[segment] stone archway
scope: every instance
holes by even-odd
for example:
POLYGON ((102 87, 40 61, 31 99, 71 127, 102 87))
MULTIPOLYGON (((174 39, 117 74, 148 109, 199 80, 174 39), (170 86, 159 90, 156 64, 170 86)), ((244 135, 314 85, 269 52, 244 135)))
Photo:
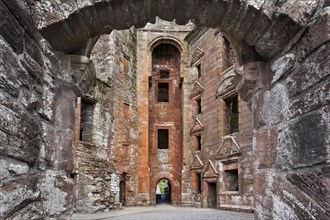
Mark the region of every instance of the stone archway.
MULTIPOLYGON (((294 210, 295 202, 284 203, 286 195, 276 192, 286 189, 299 196, 299 201, 303 201, 310 197, 314 198, 311 192, 307 197, 302 194, 303 190, 297 192, 296 186, 304 190, 304 186, 299 186, 296 179, 308 174, 304 174, 298 177, 294 174, 286 175, 274 170, 270 172, 266 170, 278 166, 284 169, 295 167, 290 161, 282 162, 283 158, 292 158, 295 153, 285 153, 287 142, 282 140, 287 138, 293 141, 295 146, 305 146, 297 140, 289 133, 295 133, 300 125, 299 120, 290 125, 283 121, 283 117, 288 117, 290 121, 292 116, 286 116, 282 110, 288 108, 299 109, 304 107, 286 103, 291 101, 297 103, 300 98, 294 98, 293 93, 298 94, 298 90, 303 90, 312 86, 300 86, 291 81, 299 81, 297 77, 299 71, 304 71, 303 64, 293 62, 297 60, 302 61, 316 48, 328 41, 329 37, 318 38, 312 45, 308 45, 311 38, 317 38, 312 31, 304 32, 316 10, 321 10, 322 6, 316 1, 309 2, 301 1, 283 1, 275 3, 267 0, 257 1, 248 0, 242 1, 235 0, 229 1, 220 0, 196 1, 181 1, 177 0, 167 1, 104 1, 100 0, 93 4, 77 4, 73 1, 66 2, 68 7, 61 12, 54 10, 55 16, 43 24, 39 21, 41 32, 56 50, 66 53, 82 54, 90 40, 99 34, 108 33, 113 29, 125 29, 132 26, 142 27, 148 22, 153 22, 156 16, 166 20, 176 19, 177 24, 185 24, 191 18, 196 25, 219 28, 228 39, 236 51, 239 62, 242 66, 237 70, 241 78, 237 88, 243 99, 249 102, 254 114, 255 140, 255 155, 256 161, 255 184, 258 189, 255 194, 256 208, 256 217, 282 215, 280 209, 269 205, 275 201, 272 194, 265 196, 267 190, 263 188, 269 183, 273 188, 273 193, 287 206, 294 210), (287 79, 291 84, 288 89, 290 91, 283 90, 283 84, 273 85, 278 81, 288 72, 292 70, 297 75, 287 79), (286 133, 273 123, 277 120, 284 127, 291 131, 286 133), (264 115, 270 109, 274 110, 275 119, 264 115), (279 189, 274 185, 270 179, 281 182, 279 189), (272 103, 278 103, 280 107, 272 108, 272 103), (275 100, 270 101, 269 96, 276 96, 275 100), (281 152, 276 152, 280 149, 284 150, 284 157, 281 152), (282 141, 283 145, 278 148, 277 144, 282 141), (285 63, 285 67, 280 67, 280 62, 285 63), (60 41, 57 37, 59 33, 62 37, 60 41), (278 75, 272 80, 273 74, 278 75), (296 47, 297 42, 302 45, 296 47), (289 181, 283 183, 283 179, 289 181), (288 51, 292 51, 284 56, 288 51)), ((317 62, 317 55, 306 62, 317 62)), ((321 21, 315 26, 315 30, 322 26, 321 21)), ((326 180, 322 177, 317 180, 323 184, 326 180)), ((326 104, 322 101, 318 103, 318 108, 326 104)), ((327 210, 326 206, 321 205, 319 210, 327 210)), ((315 199, 315 207, 322 203, 315 199)), ((295 216, 299 216, 300 211, 293 211, 295 216)), ((148 172, 148 167, 144 166, 143 172, 148 172)), ((319 160, 315 159, 313 164, 317 164, 319 160)), ((320 141, 324 149, 325 142, 320 141)), ((310 211, 302 211, 307 215, 310 211)), ((319 114, 324 115, 324 109, 319 114)), ((326 77, 327 73, 319 78, 326 77)), ((299 152, 299 147, 294 152, 299 152)), ((308 135, 304 133, 301 137, 308 135)), ((307 73, 305 78, 309 78, 307 73)))
MULTIPOLYGON (((120 30, 129 28, 132 26, 139 28, 144 26, 148 22, 154 22, 156 15, 165 20, 171 20, 175 19, 178 24, 185 24, 190 20, 199 25, 216 28, 220 28, 228 37, 237 49, 254 50, 264 58, 269 59, 273 57, 283 49, 290 41, 307 23, 317 6, 317 1, 312 2, 311 4, 301 1, 293 5, 290 1, 282 3, 276 3, 264 0, 260 1, 254 1, 248 0, 240 1, 234 0, 230 1, 220 0, 195 1, 185 0, 186 1, 176 0, 167 1, 161 0, 156 1, 144 0, 134 1, 128 0, 122 1, 116 0, 112 1, 100 0, 94 2, 86 1, 81 3, 71 0, 58 5, 54 1, 51 5, 51 10, 43 11, 43 3, 36 3, 31 5, 31 11, 34 15, 34 19, 44 36, 51 44, 55 50, 67 53, 73 53, 78 54, 85 50, 88 43, 89 39, 102 34, 110 33, 114 29, 120 30), (299 12, 304 10, 304 14, 299 12), (61 39, 57 38, 61 35, 61 39), (239 47, 242 43, 243 47, 239 47)), ((246 51, 240 51, 243 55, 246 51)))
POLYGON ((157 185, 160 180, 164 179, 168 180, 169 183, 171 187, 171 197, 170 195, 171 200, 171 204, 175 206, 177 205, 181 205, 181 185, 179 181, 175 179, 174 175, 170 173, 163 171, 164 172, 160 172, 155 178, 154 177, 151 183, 150 194, 150 201, 151 205, 156 205, 156 191, 157 185))
MULTIPOLYGON (((187 0, 155 1, 145 0, 135 1, 131 0, 123 1, 115 0, 79 1, 69 0, 60 4, 57 0, 41 1, 34 1, 29 4, 18 3, 10 0, 3 0, 0 6, 6 8, 4 15, 10 11, 13 20, 17 20, 21 29, 12 38, 5 33, 1 33, 17 54, 21 54, 21 40, 25 35, 22 30, 34 32, 32 25, 35 24, 54 50, 69 54, 83 55, 90 44, 91 39, 114 29, 125 29, 132 26, 141 27, 148 22, 153 22, 156 16, 169 20, 176 19, 176 23, 183 24, 192 19, 195 24, 219 28, 229 39, 237 51, 242 67, 238 69, 241 73, 240 93, 247 93, 246 99, 251 100, 251 105, 254 115, 254 152, 256 160, 254 177, 255 189, 255 209, 257 218, 289 217, 298 219, 309 218, 327 219, 329 207, 329 154, 328 150, 329 116, 329 104, 327 96, 329 75, 329 44, 328 27, 330 14, 328 1, 280 1, 276 2, 268 0, 255 1, 221 0, 191 1, 187 0), (22 10, 31 15, 34 23, 30 22, 30 18, 22 15, 22 10), (311 103, 310 97, 315 97, 315 102, 311 103), (260 56, 264 63, 253 62, 260 61, 260 56), (283 209, 290 211, 288 215, 283 209)), ((61 90, 63 94, 56 93, 58 101, 65 96, 69 103, 74 103, 72 90, 61 90)), ((62 164, 60 160, 57 167, 64 170, 72 164, 62 164)), ((71 146, 69 140, 63 140, 62 146, 71 146)), ((55 120, 63 116, 60 111, 56 111, 55 120)), ((59 155, 65 154, 65 150, 57 149, 59 155)), ((45 114, 41 114, 47 121, 52 119, 45 114)), ((148 166, 144 166, 142 172, 148 172, 148 166)), ((42 64, 43 57, 35 55, 42 64)), ((72 186, 72 183, 63 181, 64 185, 72 186)), ((31 34, 34 40, 42 37, 31 34)), ((35 46, 26 38, 26 44, 35 46)), ((66 103, 59 102, 65 110, 66 103)), ((66 108, 71 114, 73 107, 66 108)), ((11 207, 4 211, 10 213, 11 207)), ((67 119, 67 124, 70 125, 71 120, 67 119)), ((40 54, 45 52, 38 48, 40 54)), ((58 124, 64 123, 59 119, 58 124)), ((39 168, 43 169, 42 163, 39 168)))

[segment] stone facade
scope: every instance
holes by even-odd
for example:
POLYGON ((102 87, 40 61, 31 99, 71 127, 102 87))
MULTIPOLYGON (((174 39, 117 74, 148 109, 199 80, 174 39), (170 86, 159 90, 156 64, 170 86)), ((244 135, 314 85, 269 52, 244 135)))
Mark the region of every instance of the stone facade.
POLYGON ((189 76, 189 81, 191 85, 191 94, 190 98, 192 113, 191 128, 191 147, 186 155, 189 162, 184 176, 191 180, 193 198, 192 205, 199 207, 216 207, 230 209, 248 210, 253 211, 253 169, 252 140, 252 117, 251 112, 248 108, 247 103, 241 100, 235 89, 235 68, 237 65, 234 53, 227 40, 217 30, 204 28, 196 28, 185 38, 189 44, 190 63, 189 76))
POLYGON ((126 31, 114 31, 109 35, 104 35, 97 41, 91 54, 91 58, 95 64, 97 84, 94 91, 90 94, 84 94, 81 100, 82 103, 80 113, 77 117, 76 123, 80 124, 76 130, 77 147, 76 162, 76 211, 81 212, 88 212, 105 211, 119 208, 123 205, 128 205, 135 204, 135 195, 132 189, 135 182, 135 171, 136 163, 135 156, 137 136, 137 119, 136 100, 137 96, 136 83, 136 32, 134 28, 126 31))
MULTIPOLYGON (((213 57, 212 52, 206 53, 209 46, 197 43, 202 51, 186 50, 185 34, 174 35, 182 43, 180 75, 185 78, 182 85, 182 138, 183 142, 181 184, 181 205, 214 206, 214 192, 219 193, 216 206, 224 208, 249 208, 251 203, 249 181, 253 175, 255 219, 329 219, 329 163, 330 159, 329 140, 330 127, 329 112, 329 29, 330 5, 328 0, 296 1, 291 0, 277 1, 260 0, 224 1, 116 1, 100 0, 96 1, 54 0, 31 1, 1 0, 0 5, 0 95, 0 174, 0 218, 5 219, 69 219, 74 209, 74 199, 79 195, 85 198, 100 211, 119 206, 123 203, 141 205, 152 205, 153 198, 150 188, 154 183, 149 174, 149 105, 148 77, 152 72, 150 47, 136 48, 136 64, 131 53, 117 48, 115 65, 123 66, 122 74, 116 73, 110 78, 116 81, 111 83, 104 76, 108 75, 107 71, 98 70, 89 57, 99 36, 115 29, 122 30, 132 27, 141 28, 148 22, 154 22, 157 17, 184 25, 191 19, 195 25, 219 29, 231 44, 237 56, 238 65, 234 67, 236 90, 239 94, 239 121, 245 123, 233 138, 225 133, 230 127, 220 125, 222 118, 228 119, 222 110, 223 106, 230 106, 231 113, 236 113, 232 108, 234 99, 222 92, 229 80, 221 85, 213 84, 214 102, 208 104, 217 106, 218 140, 212 139, 209 144, 203 134, 213 135, 204 121, 215 113, 202 106, 202 117, 197 120, 193 111, 191 95, 194 90, 208 89, 202 81, 198 84, 189 83, 190 53, 213 57), (136 87, 139 92, 135 102, 125 96, 134 92, 134 78, 125 75, 125 69, 133 70, 136 65, 136 87), (201 143, 201 156, 189 152, 193 144, 191 130, 202 136, 194 140, 196 147, 201 143), (133 164, 119 160, 126 148, 130 146, 133 164), (115 94, 116 86, 128 80, 133 86, 121 87, 122 94, 115 94), (96 168, 85 162, 94 160, 104 173, 95 175, 96 168), (253 163, 250 159, 250 138, 247 129, 252 126, 252 147, 253 163), (191 170, 197 170, 204 165, 200 176, 187 176, 191 170), (197 177, 203 181, 200 197, 195 184, 197 177), (112 108, 103 103, 107 98, 114 100, 112 108), (120 192, 120 182, 124 185, 125 202, 120 192), (252 111, 252 125, 248 123, 249 111, 246 106, 252 111), (110 97, 99 98, 98 93, 110 93, 110 97), (77 120, 79 116, 84 120, 94 120, 83 124, 77 120), (88 183, 79 180, 79 176, 88 177, 88 183), (239 194, 235 188, 228 186, 238 184, 239 194), (230 196, 223 188, 234 192, 230 196), (113 132, 118 127, 119 137, 113 132), (235 184, 226 185, 226 179, 235 184), (82 142, 78 141, 82 132, 82 142), (236 184, 237 176, 242 176, 236 184), (214 178, 218 182, 215 189, 214 178), (129 137, 126 132, 131 129, 129 137), (83 172, 88 166, 88 172, 83 172)), ((226 74, 227 63, 213 64, 207 68, 216 69, 213 65, 219 65, 218 83, 222 82, 220 76, 226 74)), ((137 38, 143 46, 150 44, 149 38, 138 32, 137 38)), ((134 37, 127 39, 125 34, 123 45, 130 44, 134 37)), ((100 62, 94 52, 94 61, 100 62)), ((151 32, 160 37, 163 33, 151 32)), ((195 106, 200 104, 196 98, 195 106)))

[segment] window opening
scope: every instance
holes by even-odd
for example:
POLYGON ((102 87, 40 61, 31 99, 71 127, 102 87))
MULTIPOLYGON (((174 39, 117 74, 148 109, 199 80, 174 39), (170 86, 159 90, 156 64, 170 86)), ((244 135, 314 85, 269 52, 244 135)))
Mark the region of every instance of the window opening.
POLYGON ((201 63, 197 65, 196 65, 198 76, 199 79, 202 75, 201 63))
POLYGON ((232 97, 225 100, 226 106, 226 114, 225 112, 226 118, 226 130, 228 134, 234 133, 239 131, 239 121, 238 100, 238 95, 236 95, 232 97))
POLYGON ((169 102, 169 83, 158 83, 158 102, 169 102))
POLYGON ((201 193, 202 192, 201 188, 202 190, 201 184, 202 186, 201 181, 202 179, 201 174, 202 173, 196 173, 196 177, 197 189, 197 193, 201 193))
POLYGON ((225 170, 225 190, 228 191, 237 191, 239 190, 238 181, 238 169, 233 169, 235 170, 225 170))
POLYGON ((197 104, 197 114, 201 114, 202 112, 201 98, 200 98, 196 100, 197 104))
POLYGON ((169 130, 167 129, 158 129, 158 149, 168 149, 169 145, 169 130))
POLYGON ((93 110, 94 106, 93 103, 86 102, 82 101, 81 104, 81 112, 80 121, 81 119, 80 127, 80 131, 79 140, 82 141, 90 143, 94 142, 93 141, 92 135, 93 131, 93 110))
POLYGON ((198 136, 196 137, 197 141, 197 150, 201 150, 202 145, 201 142, 201 136, 198 136))

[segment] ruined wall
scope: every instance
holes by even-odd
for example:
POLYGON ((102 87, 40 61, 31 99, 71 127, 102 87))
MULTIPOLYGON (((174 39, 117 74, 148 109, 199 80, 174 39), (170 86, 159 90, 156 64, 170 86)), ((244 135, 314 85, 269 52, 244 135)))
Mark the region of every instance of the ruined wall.
POLYGON ((71 175, 74 167, 74 150, 73 146, 76 96, 89 91, 89 87, 95 83, 92 63, 86 57, 76 56, 69 56, 54 52, 34 27, 30 17, 15 1, 6 2, 0 1, 1 16, 0 33, 0 113, 0 177, 0 219, 27 219, 38 218, 61 219, 71 215, 73 208, 73 187, 74 181, 71 175), (82 70, 77 69, 75 65, 81 65, 82 70), (79 78, 76 77, 79 72, 79 78))
MULTIPOLYGON (((32 27, 35 23, 57 50, 73 54, 82 54, 89 38, 100 33, 109 33, 113 28, 122 29, 135 25, 141 28, 146 22, 153 21, 157 14, 168 20, 175 18, 182 24, 193 18, 197 24, 220 28, 230 35, 240 56, 242 81, 237 88, 243 100, 250 101, 254 117, 253 144, 254 163, 255 211, 257 219, 328 219, 329 202, 329 89, 327 84, 329 80, 329 0, 299 1, 170 1, 99 1, 91 7, 92 1, 42 1, 24 1, 2 0, 0 4, 1 14, 1 78, 1 136, 6 141, 1 141, 2 172, 6 177, 1 180, 1 209, 1 217, 31 219, 33 216, 43 218, 47 216, 54 219, 69 215, 72 209, 72 178, 68 177, 73 166, 72 155, 72 141, 75 93, 80 96, 88 91, 79 92, 78 88, 72 89, 72 85, 87 86, 91 80, 79 81, 86 72, 72 68, 71 58, 52 51, 41 37, 37 37, 33 34, 38 32, 32 27), (24 77, 40 73, 41 80, 35 83, 33 77, 28 80, 24 77), (262 59, 257 59, 249 53, 243 54, 251 50, 248 45, 252 47, 253 53, 257 51, 262 59), (41 138, 25 145, 31 137, 41 138), (25 169, 17 170, 17 164, 21 164, 25 169), (24 16, 23 7, 30 16, 24 16), (34 89, 39 91, 33 99, 34 89), (111 9, 115 13, 106 13, 111 9), (35 22, 29 22, 32 16, 35 22), (26 87, 29 92, 22 92, 26 87), (30 135, 25 132, 36 132, 30 135)), ((148 171, 145 153, 149 149, 141 141, 139 155, 143 155, 138 171, 141 176, 138 187, 141 198, 148 198, 148 188, 143 186, 143 180, 148 171)), ((78 62, 86 67, 91 65, 80 57, 78 62)), ((142 69, 145 74, 150 62, 146 62, 142 69)), ((181 195, 188 197, 189 189, 181 195)), ((181 181, 184 189, 187 182, 181 181)), ((146 102, 145 98, 138 101, 146 102)))
MULTIPOLYGON (((254 97, 252 108, 255 113, 254 118, 254 165, 255 171, 254 175, 255 197, 256 203, 255 210, 257 219, 272 219, 278 217, 290 219, 328 219, 330 207, 329 200, 329 146, 330 118, 329 107, 330 101, 329 84, 330 80, 329 31, 330 7, 325 7, 316 14, 305 31, 299 36, 299 40, 292 42, 292 46, 288 52, 273 59, 269 64, 270 79, 259 75, 260 80, 258 86, 259 90, 254 97)), ((258 71, 263 72, 264 66, 260 66, 263 70, 258 71)))
POLYGON ((82 105, 81 116, 81 123, 84 127, 88 124, 92 124, 92 130, 88 129, 92 138, 88 139, 84 138, 85 134, 81 134, 81 140, 78 145, 77 163, 76 212, 88 212, 107 211, 111 209, 119 208, 123 205, 130 205, 134 204, 134 196, 133 192, 135 167, 136 131, 136 67, 136 33, 134 28, 124 31, 114 31, 109 35, 104 35, 100 37, 93 49, 91 58, 95 64, 97 83, 94 93, 81 98, 83 103, 85 99, 85 105, 82 105), (88 118, 84 112, 88 111, 92 107, 88 118))

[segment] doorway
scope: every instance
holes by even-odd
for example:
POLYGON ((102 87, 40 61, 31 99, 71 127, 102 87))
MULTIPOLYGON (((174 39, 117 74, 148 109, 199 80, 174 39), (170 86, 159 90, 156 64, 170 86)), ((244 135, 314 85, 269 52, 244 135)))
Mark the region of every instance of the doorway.
POLYGON ((208 189, 207 206, 210 208, 216 208, 217 204, 217 198, 216 187, 216 183, 214 182, 209 182, 208 185, 208 189))
POLYGON ((168 180, 166 179, 162 179, 157 183, 156 192, 156 204, 171 204, 171 186, 168 180))
POLYGON ((126 203, 125 198, 126 184, 124 180, 121 180, 119 186, 120 184, 120 190, 119 199, 121 204, 122 202, 122 206, 125 206, 125 201, 126 203))

